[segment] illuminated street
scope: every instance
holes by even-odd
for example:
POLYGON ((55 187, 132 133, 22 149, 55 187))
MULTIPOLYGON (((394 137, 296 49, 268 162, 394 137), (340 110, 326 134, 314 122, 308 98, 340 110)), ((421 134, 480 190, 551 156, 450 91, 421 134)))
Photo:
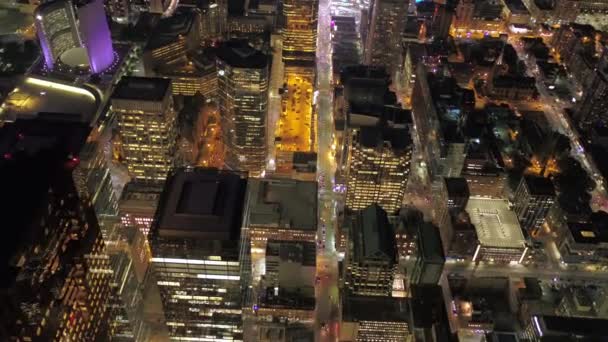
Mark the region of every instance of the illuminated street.
POLYGON ((333 191, 335 162, 332 151, 333 137, 333 119, 332 115, 333 101, 333 94, 331 84, 332 69, 331 71, 330 0, 320 0, 319 6, 317 54, 317 88, 318 142, 317 178, 319 185, 319 236, 325 248, 317 253, 317 272, 321 280, 316 289, 316 341, 336 341, 339 334, 340 311, 338 281, 338 260, 335 248, 335 235, 337 196, 333 191))
POLYGON ((601 175, 598 169, 584 149, 577 131, 573 126, 564 110, 572 105, 559 100, 558 98, 549 94, 543 81, 533 60, 522 51, 522 43, 516 39, 511 39, 510 42, 517 52, 520 58, 525 61, 528 72, 536 79, 536 85, 540 95, 539 101, 542 105, 544 113, 554 129, 569 137, 571 141, 573 157, 580 161, 582 165, 597 184, 596 188, 592 192, 592 208, 596 210, 599 209, 608 210, 608 199, 601 175))
POLYGON ((205 105, 201 110, 201 119, 203 122, 201 131, 198 161, 198 165, 202 166, 219 168, 223 167, 224 162, 223 157, 223 146, 221 140, 221 132, 219 114, 217 108, 214 106, 205 105))

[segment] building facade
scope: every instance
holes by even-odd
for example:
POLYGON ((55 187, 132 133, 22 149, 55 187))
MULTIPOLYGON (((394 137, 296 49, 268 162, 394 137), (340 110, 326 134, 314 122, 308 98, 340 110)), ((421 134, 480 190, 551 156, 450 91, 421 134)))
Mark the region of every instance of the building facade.
POLYGON ((377 203, 387 212, 394 213, 401 207, 410 170, 410 162, 413 145, 407 128, 396 128, 377 126, 379 127, 363 127, 354 134, 349 153, 346 200, 346 207, 355 210, 363 209, 372 204, 377 203))
POLYGON ((0 132, 3 138, 2 153, 5 157, 0 162, 0 172, 3 191, 0 200, 5 211, 3 222, 14 229, 7 232, 2 241, 1 293, 2 307, 0 323, 0 340, 7 341, 78 341, 107 340, 110 335, 108 302, 110 294, 111 274, 100 227, 90 201, 80 197, 73 176, 74 169, 80 164, 79 153, 90 130, 87 124, 36 119, 20 121, 4 126, 0 132), (27 152, 23 152, 22 146, 29 146, 27 152))
POLYGON ((56 61, 62 54, 71 49, 80 46, 81 42, 76 23, 75 9, 70 1, 58 1, 46 3, 37 7, 34 14, 36 21, 35 20, 36 29, 43 54, 46 66, 51 69, 54 67, 56 61))
POLYGON ((99 73, 110 67, 115 60, 115 56, 108 24, 105 18, 105 12, 103 0, 92 0, 80 3, 76 6, 70 1, 47 2, 37 7, 35 11, 35 24, 46 67, 51 70, 58 64, 63 64, 70 69, 79 69, 84 65, 87 72, 99 73))
POLYGON ((306 62, 311 65, 314 65, 317 40, 318 12, 318 0, 286 0, 283 4, 283 15, 285 19, 285 25, 283 29, 283 46, 282 55, 284 63, 295 62, 306 62))
POLYGON ((176 145, 176 114, 174 109, 171 88, 171 81, 167 79, 135 77, 125 77, 119 82, 112 95, 111 100, 112 112, 117 116, 122 144, 122 156, 131 176, 137 180, 152 181, 163 181, 173 165, 176 145))
POLYGON ((223 142, 225 149, 225 164, 230 169, 249 172, 253 176, 260 176, 264 170, 267 157, 267 136, 268 84, 269 80, 268 57, 264 54, 241 41, 229 41, 222 44, 218 50, 217 55, 218 85, 218 95, 223 142))
POLYGON ((247 270, 252 265, 244 265, 239 248, 240 244, 243 203, 246 180, 239 174, 231 172, 197 168, 193 169, 178 169, 169 176, 161 197, 156 217, 151 230, 152 266, 160 293, 170 338, 178 340, 192 340, 203 337, 210 341, 224 340, 243 341, 242 314, 243 292, 248 289, 247 270))
POLYGON ((388 220, 387 213, 379 205, 374 204, 354 214, 350 231, 350 244, 346 263, 346 285, 352 294, 370 296, 391 296, 398 258, 394 231, 388 220))
POLYGON ((546 217, 556 200, 556 195, 553 183, 550 179, 541 177, 527 176, 523 176, 521 181, 515 193, 514 202, 514 210, 520 222, 522 228, 534 234, 538 231, 544 222, 546 217))
POLYGON ((396 0, 376 0, 372 2, 371 18, 369 20, 369 32, 366 38, 364 60, 365 64, 382 66, 386 67, 391 75, 402 65, 403 54, 402 41, 402 35, 406 23, 408 2, 396 0))

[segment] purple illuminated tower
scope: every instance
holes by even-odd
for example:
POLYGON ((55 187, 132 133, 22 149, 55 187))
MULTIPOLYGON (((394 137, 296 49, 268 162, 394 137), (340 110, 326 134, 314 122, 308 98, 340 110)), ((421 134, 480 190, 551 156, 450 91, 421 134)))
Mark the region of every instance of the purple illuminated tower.
POLYGON ((83 44, 87 51, 89 58, 90 66, 92 73, 98 73, 108 68, 112 63, 114 59, 114 55, 111 37, 109 27, 107 22, 103 4, 103 0, 91 0, 82 3, 78 8, 79 26, 83 44))
POLYGON ((76 25, 76 20, 72 3, 68 1, 57 1, 45 3, 37 7, 34 13, 37 33, 45 61, 46 66, 51 69, 62 54, 71 49, 81 46, 81 42, 76 25))

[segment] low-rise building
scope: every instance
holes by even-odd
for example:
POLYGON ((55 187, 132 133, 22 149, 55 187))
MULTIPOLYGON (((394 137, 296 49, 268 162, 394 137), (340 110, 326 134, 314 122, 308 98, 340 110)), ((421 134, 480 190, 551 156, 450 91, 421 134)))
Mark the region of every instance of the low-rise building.
POLYGON ((317 231, 317 184, 313 181, 304 181, 275 178, 264 178, 262 179, 250 179, 247 186, 246 202, 243 227, 249 229, 251 238, 254 244, 264 245, 267 240, 281 240, 315 242, 317 231))
POLYGON ((409 301, 401 298, 396 298, 373 296, 348 296, 343 300, 342 313, 342 323, 340 329, 339 341, 343 342, 352 341, 360 341, 364 342, 383 341, 391 342, 404 341, 410 337, 409 316, 410 312, 409 307, 409 301))
POLYGON ((508 201, 501 199, 492 199, 476 197, 471 197, 467 205, 466 210, 470 216, 471 222, 475 227, 479 241, 479 244, 473 258, 474 262, 483 261, 501 263, 521 263, 525 256, 527 249, 524 236, 515 213, 509 209, 508 201))

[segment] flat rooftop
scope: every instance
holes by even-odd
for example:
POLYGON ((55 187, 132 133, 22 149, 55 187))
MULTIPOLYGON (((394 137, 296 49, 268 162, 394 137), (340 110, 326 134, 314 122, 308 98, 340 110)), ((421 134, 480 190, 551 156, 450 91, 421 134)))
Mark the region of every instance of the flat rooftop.
POLYGON ((448 177, 444 178, 447 190, 449 196, 464 196, 468 197, 470 193, 467 180, 465 178, 448 177))
POLYGON ((302 264, 304 266, 316 266, 316 247, 314 242, 294 241, 269 240, 267 244, 266 253, 266 257, 271 256, 277 256, 284 262, 290 261, 302 264))
POLYGON ((145 203, 146 205, 152 202, 157 202, 161 194, 163 189, 162 184, 157 184, 148 182, 133 180, 126 184, 122 193, 120 200, 121 206, 127 203, 145 203))
POLYGON ((540 196, 549 196, 556 197, 555 188, 553 182, 548 178, 532 176, 524 176, 524 180, 531 195, 540 196))
POLYGON ((168 91, 170 93, 171 79, 148 77, 123 77, 114 90, 112 94, 112 99, 126 100, 159 102, 163 100, 168 91))
POLYGON ((548 335, 552 337, 561 336, 566 338, 573 335, 585 338, 594 338, 589 341, 603 341, 608 334, 608 320, 600 318, 566 317, 560 316, 533 316, 533 321, 535 328, 543 332, 543 335, 548 335))
POLYGON ((317 231, 317 183, 313 181, 304 181, 285 179, 278 179, 267 178, 263 179, 250 179, 247 186, 247 205, 245 221, 245 226, 261 226, 294 229, 312 231, 317 231))
POLYGON ((87 89, 59 82, 30 77, 27 77, 10 93, 0 107, 0 121, 14 121, 20 118, 27 119, 35 118, 41 113, 45 113, 50 116, 54 114, 59 119, 66 121, 91 123, 98 109, 99 102, 93 93, 87 89))
POLYGON ((386 212, 378 204, 372 204, 366 208, 357 212, 354 224, 357 229, 353 229, 352 239, 354 249, 353 258, 357 260, 363 260, 367 258, 378 258, 382 256, 393 263, 396 259, 397 255, 395 241, 395 235, 394 230, 390 223, 386 212))
POLYGON ((475 227, 480 242, 483 246, 487 246, 509 248, 517 248, 524 247, 525 240, 519 223, 516 214, 510 210, 507 201, 502 199, 492 199, 477 197, 471 197, 468 202, 466 209, 470 216, 471 222, 475 227))
POLYGON ((240 68, 250 68, 261 69, 267 67, 269 60, 267 55, 249 45, 246 41, 233 39, 222 43, 217 50, 216 55, 218 59, 220 59, 230 66, 240 68))
POLYGON ((392 322, 409 322, 409 300, 401 298, 374 296, 347 296, 343 302, 343 320, 347 322, 369 321, 392 322))
POLYGON ((157 217, 152 229, 154 233, 162 237, 193 238, 226 241, 238 241, 242 219, 242 209, 246 180, 237 173, 213 169, 197 168, 192 170, 181 169, 170 175, 167 181, 158 206, 157 217))

